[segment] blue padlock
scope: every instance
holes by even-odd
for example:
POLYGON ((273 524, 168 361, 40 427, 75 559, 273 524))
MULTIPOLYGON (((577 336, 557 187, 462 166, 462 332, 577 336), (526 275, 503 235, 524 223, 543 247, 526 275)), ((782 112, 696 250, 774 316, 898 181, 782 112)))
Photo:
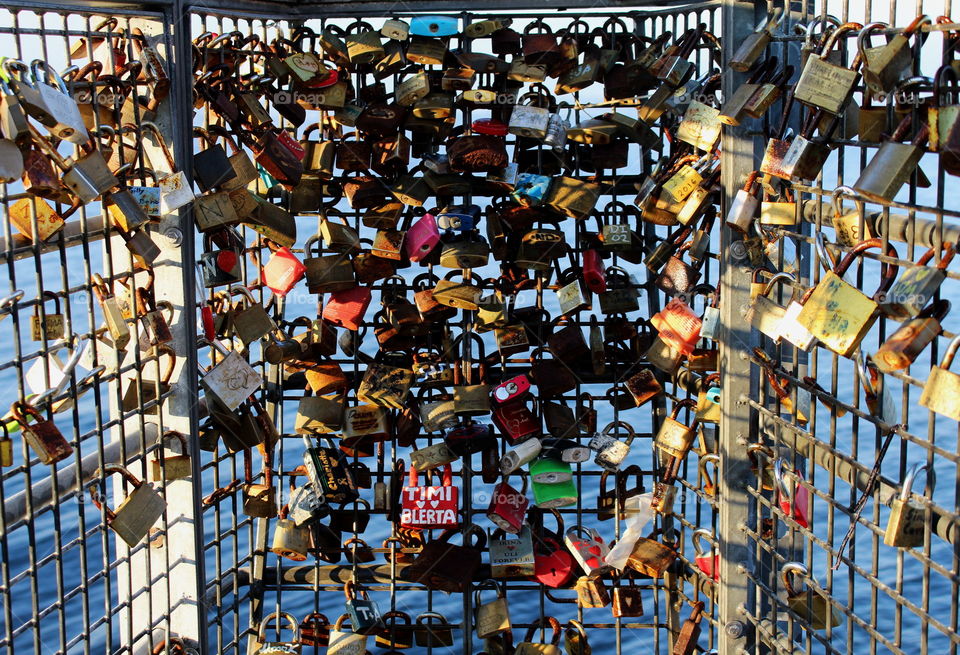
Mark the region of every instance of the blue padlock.
POLYGON ((417 16, 412 19, 409 28, 409 34, 413 36, 438 37, 444 37, 453 36, 459 33, 458 24, 458 19, 454 17, 444 16, 417 16))

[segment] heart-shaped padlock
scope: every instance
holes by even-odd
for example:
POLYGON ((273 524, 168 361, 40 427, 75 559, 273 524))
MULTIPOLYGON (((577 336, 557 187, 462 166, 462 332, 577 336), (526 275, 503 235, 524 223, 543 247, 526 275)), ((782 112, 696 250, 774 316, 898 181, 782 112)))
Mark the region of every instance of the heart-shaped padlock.
POLYGON ((572 578, 574 565, 573 558, 553 537, 546 537, 535 547, 535 566, 534 579, 538 582, 552 588, 558 588, 563 586, 572 578))

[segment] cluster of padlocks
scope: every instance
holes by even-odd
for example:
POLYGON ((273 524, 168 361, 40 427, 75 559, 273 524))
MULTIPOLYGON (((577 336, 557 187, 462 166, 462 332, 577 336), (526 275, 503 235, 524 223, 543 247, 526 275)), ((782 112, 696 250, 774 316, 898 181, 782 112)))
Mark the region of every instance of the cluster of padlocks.
MULTIPOLYGON (((945 98, 957 82, 957 67, 948 62, 930 78, 912 76, 930 19, 922 16, 902 30, 820 19, 808 25, 799 68, 764 55, 781 21, 775 13, 723 63, 718 40, 701 24, 678 34, 636 35, 620 20, 577 20, 556 34, 539 19, 516 31, 507 17, 466 24, 451 16, 421 16, 313 30, 304 25, 269 42, 251 33, 204 34, 193 41, 194 109, 203 112, 189 179, 178 167, 153 116, 170 91, 170 78, 145 37, 114 32, 118 22, 108 19, 72 50, 85 64, 57 73, 43 62, 2 62, 0 177, 24 182, 26 195, 10 207, 9 220, 24 239, 53 240, 79 206, 97 202, 144 272, 157 260, 149 225, 182 209, 200 234, 200 343, 211 346, 212 366, 200 372, 205 416, 195 437, 167 432, 182 448, 157 455, 152 478, 160 483, 193 475, 189 452, 224 450, 244 457, 245 478, 210 495, 208 505, 240 492, 247 515, 273 521, 271 551, 282 558, 365 565, 385 556, 399 581, 443 592, 475 594, 475 629, 486 653, 553 654, 587 655, 591 650, 584 625, 544 615, 516 645, 502 580, 533 580, 548 589, 571 588, 582 608, 610 607, 614 618, 644 616, 640 580, 657 579, 681 565, 677 532, 643 527, 671 515, 682 464, 695 452, 710 497, 720 461, 713 427, 720 422, 720 287, 702 280, 714 234, 727 225, 739 238, 755 274, 745 320, 773 343, 856 358, 872 411, 884 421, 882 374, 906 369, 937 336, 951 304, 937 295, 955 246, 932 249, 903 271, 896 247, 871 232, 862 204, 892 201, 930 149, 950 175, 960 170, 956 106, 945 98), (834 191, 836 245, 816 235, 820 262, 831 269, 810 289, 771 265, 780 227, 798 225, 802 211, 791 185, 817 178, 839 136, 881 143, 855 182, 834 191), (722 212, 719 149, 724 126, 767 117, 773 106, 783 115, 756 169, 722 212), (295 463, 278 461, 282 435, 266 410, 259 356, 284 391, 300 393, 292 431, 305 447, 295 463), (586 468, 603 472, 593 514, 618 530, 564 522, 562 508, 584 505, 577 482, 586 468), (637 435, 629 422, 597 418, 668 398, 673 402, 655 434, 637 435), (880 287, 869 296, 843 277, 870 250, 882 254, 880 287), (484 518, 465 522, 458 479, 491 487, 484 518), (903 323, 873 353, 862 353, 859 345, 881 315, 903 323), (656 460, 652 494, 644 493, 641 467, 627 461, 646 436, 656 460), (305 289, 319 303, 316 315, 283 316, 286 299, 305 289), (718 100, 721 75, 714 62, 747 74, 748 81, 718 100), (362 537, 371 518, 391 522, 391 536, 377 549, 362 537), (683 399, 664 391, 682 372, 695 392, 683 399), (854 108, 849 100, 861 81, 878 104, 854 108), (931 93, 920 109, 900 106, 903 91, 931 93), (641 310, 641 289, 667 298, 655 312, 641 310), (604 397, 580 391, 581 384, 615 383, 604 397), (295 217, 316 215, 319 229, 303 235, 295 217), (666 237, 643 238, 641 223, 669 228, 666 237), (772 298, 781 284, 794 289, 786 307, 772 298), (793 104, 802 106, 799 133, 789 131, 793 104), (635 184, 620 181, 618 170, 644 171, 635 184), (570 123, 571 111, 596 114, 570 123), (535 642, 537 627, 553 634, 535 642)), ((341 655, 453 644, 452 626, 438 613, 381 612, 358 577, 347 583, 342 617, 269 615, 260 627, 260 654, 298 652, 303 644, 341 655), (267 626, 282 618, 295 634, 283 644, 267 639, 267 626)), ((95 277, 94 288, 112 348, 140 347, 169 361, 166 378, 126 389, 123 409, 162 403, 173 368, 169 312, 151 288, 95 277)), ((159 491, 112 464, 102 474, 121 473, 133 489, 117 510, 104 509, 108 523, 130 547, 143 540, 166 506, 159 491)), ((70 457, 73 447, 41 411, 42 389, 17 401, 3 431, 20 430, 43 464, 70 457)), ((784 463, 761 444, 751 448, 760 478, 780 509, 800 526, 809 526, 809 490, 784 484, 784 463)), ((948 370, 960 341, 954 340, 926 383, 920 405, 960 421, 960 377, 948 370)), ((924 511, 909 497, 914 468, 886 529, 885 543, 899 548, 922 544, 924 511)), ((807 569, 792 561, 781 569, 790 609, 813 629, 825 628, 823 599, 794 585, 807 569)), ((699 530, 691 563, 708 579, 720 579, 711 532, 699 530)), ((65 337, 62 313, 37 306, 32 338, 51 342, 65 337)), ((805 420, 773 358, 757 349, 784 411, 805 420)), ((703 606, 698 600, 676 639, 675 655, 696 651, 703 606)), ((2 462, 11 462, 9 435, 0 442, 2 462)))

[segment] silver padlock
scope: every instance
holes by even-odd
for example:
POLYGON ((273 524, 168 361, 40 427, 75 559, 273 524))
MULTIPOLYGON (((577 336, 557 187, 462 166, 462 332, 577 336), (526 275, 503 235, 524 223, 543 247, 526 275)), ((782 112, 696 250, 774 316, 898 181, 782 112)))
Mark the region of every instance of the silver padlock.
POLYGON ((87 143, 90 138, 78 106, 75 101, 70 95, 62 78, 44 61, 40 59, 34 59, 31 63, 31 71, 36 89, 39 93, 51 118, 48 122, 41 121, 51 134, 57 138, 79 145, 87 143), (49 83, 52 79, 55 86, 49 83))
POLYGON ((631 426, 623 421, 616 421, 607 425, 601 433, 596 433, 587 446, 597 453, 594 460, 596 464, 609 471, 617 471, 630 452, 630 446, 636 435, 631 426), (620 441, 610 433, 619 428, 627 429, 628 433, 626 442, 620 441))

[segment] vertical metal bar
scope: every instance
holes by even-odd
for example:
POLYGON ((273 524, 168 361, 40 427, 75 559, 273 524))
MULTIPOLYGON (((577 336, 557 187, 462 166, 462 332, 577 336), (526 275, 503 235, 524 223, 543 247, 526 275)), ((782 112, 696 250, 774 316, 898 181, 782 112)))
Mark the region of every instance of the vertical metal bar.
MULTIPOLYGON (((741 310, 749 304, 750 269, 746 264, 742 241, 738 246, 731 229, 722 227, 720 248, 721 282, 720 372, 722 381, 721 411, 724 418, 719 431, 720 465, 717 496, 719 505, 718 534, 721 583, 717 597, 717 613, 719 629, 719 652, 723 655, 733 655, 747 644, 747 631, 742 612, 752 610, 753 600, 747 574, 754 574, 755 562, 744 526, 754 524, 756 510, 746 486, 753 480, 746 446, 751 440, 751 410, 743 400, 751 391, 751 365, 747 357, 752 338, 750 326, 744 325, 741 310)), ((758 148, 745 126, 733 127, 725 126, 721 149, 722 217, 745 177, 753 170, 758 148)), ((762 3, 747 3, 724 0, 722 7, 722 41, 725 61, 729 60, 737 46, 750 32, 765 9, 762 3)), ((726 68, 721 82, 725 97, 745 80, 743 75, 726 68)))

